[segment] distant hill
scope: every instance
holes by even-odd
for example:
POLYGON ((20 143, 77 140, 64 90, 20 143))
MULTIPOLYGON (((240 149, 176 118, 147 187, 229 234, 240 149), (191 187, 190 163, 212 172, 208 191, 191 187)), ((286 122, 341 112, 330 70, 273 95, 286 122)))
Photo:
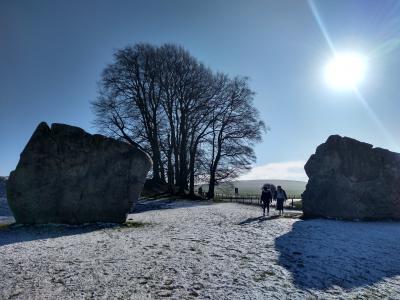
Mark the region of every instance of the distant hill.
MULTIPOLYGON (((297 198, 304 192, 307 182, 302 181, 286 180, 267 179, 263 180, 240 180, 227 183, 223 183, 216 187, 216 193, 225 194, 234 194, 235 187, 239 189, 239 194, 244 195, 260 195, 262 186, 266 183, 270 183, 276 185, 276 186, 281 185, 283 189, 287 192, 288 196, 293 196, 297 198)), ((204 191, 208 191, 208 185, 201 185, 204 191)))

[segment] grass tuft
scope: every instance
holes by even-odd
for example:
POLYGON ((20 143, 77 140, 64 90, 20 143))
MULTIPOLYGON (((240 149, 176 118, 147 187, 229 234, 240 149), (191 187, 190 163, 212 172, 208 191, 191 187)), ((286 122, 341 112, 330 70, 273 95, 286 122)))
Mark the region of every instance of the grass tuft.
POLYGON ((150 225, 150 223, 141 222, 131 221, 129 220, 122 224, 123 227, 132 228, 139 228, 144 227, 150 225))
POLYGON ((0 230, 5 230, 10 228, 13 224, 0 224, 0 230))

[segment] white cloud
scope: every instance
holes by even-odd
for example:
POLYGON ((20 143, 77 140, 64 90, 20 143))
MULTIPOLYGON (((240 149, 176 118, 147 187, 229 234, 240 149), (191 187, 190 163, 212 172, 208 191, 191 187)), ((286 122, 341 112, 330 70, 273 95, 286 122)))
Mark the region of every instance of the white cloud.
POLYGON ((305 161, 289 161, 287 162, 283 162, 271 163, 259 166, 254 166, 250 172, 241 176, 238 180, 245 180, 268 179, 295 180, 307 181, 308 178, 304 170, 305 161))

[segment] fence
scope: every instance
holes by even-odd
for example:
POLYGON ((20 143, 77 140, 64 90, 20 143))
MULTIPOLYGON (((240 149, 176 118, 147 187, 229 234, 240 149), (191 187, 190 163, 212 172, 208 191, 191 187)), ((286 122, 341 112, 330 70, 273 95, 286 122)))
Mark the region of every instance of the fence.
MULTIPOLYGON (((220 201, 229 202, 233 202, 251 205, 260 205, 260 196, 250 195, 240 195, 220 194, 215 194, 215 199, 220 201)), ((292 195, 288 195, 288 199, 285 206, 287 208, 297 209, 301 209, 301 199, 292 195)), ((271 205, 272 207, 276 206, 276 202, 274 200, 271 205)))

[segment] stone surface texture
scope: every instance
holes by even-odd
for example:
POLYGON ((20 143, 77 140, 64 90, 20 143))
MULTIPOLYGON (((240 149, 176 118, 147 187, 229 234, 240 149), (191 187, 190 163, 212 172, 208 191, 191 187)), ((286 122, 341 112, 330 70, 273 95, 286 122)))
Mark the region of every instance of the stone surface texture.
POLYGON ((145 152, 126 143, 99 135, 92 135, 77 127, 61 124, 52 124, 51 129, 44 121, 37 128, 20 156, 20 160, 15 170, 11 173, 7 182, 7 196, 9 204, 17 223, 28 224, 62 223, 67 224, 79 224, 97 222, 125 222, 126 216, 133 204, 138 198, 142 189, 147 174, 151 167, 151 159, 145 152))
POLYGON ((306 190, 303 194, 303 211, 305 217, 322 217, 348 219, 373 220, 386 219, 400 219, 400 154, 379 148, 375 148, 371 145, 350 138, 333 135, 328 138, 326 142, 318 147, 315 154, 311 156, 305 166, 305 170, 309 178, 306 190))

